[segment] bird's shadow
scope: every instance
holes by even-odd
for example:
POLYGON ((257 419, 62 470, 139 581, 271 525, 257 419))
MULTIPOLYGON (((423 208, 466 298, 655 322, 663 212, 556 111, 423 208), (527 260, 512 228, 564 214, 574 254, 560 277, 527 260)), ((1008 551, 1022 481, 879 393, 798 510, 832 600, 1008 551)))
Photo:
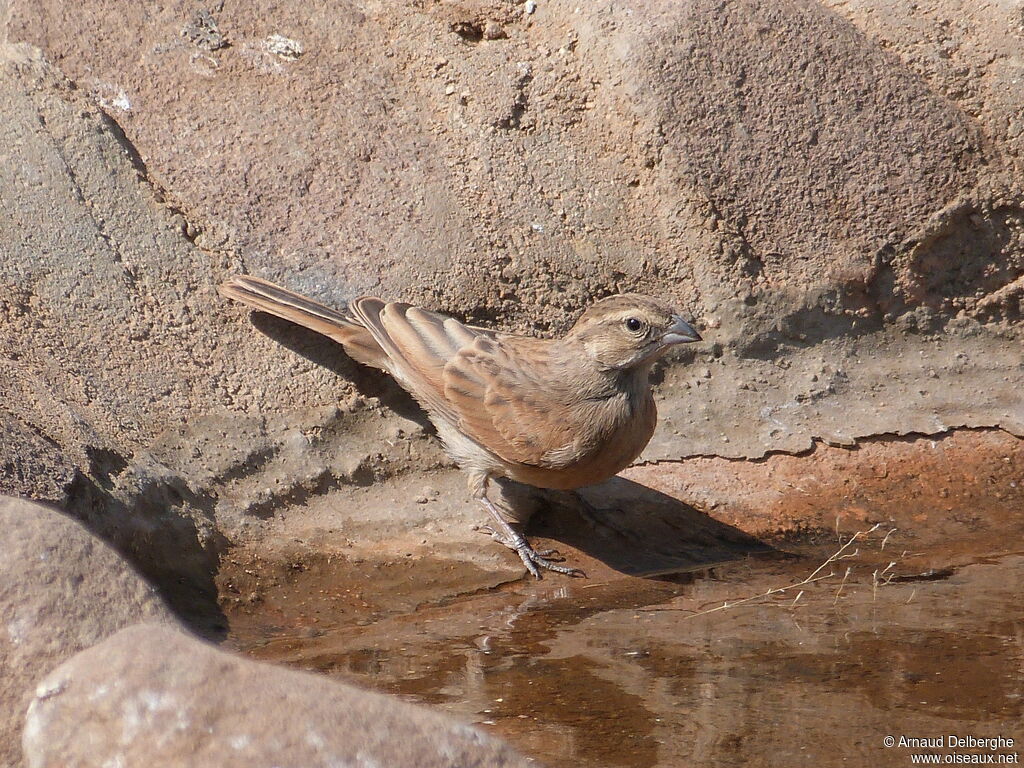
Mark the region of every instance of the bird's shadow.
POLYGON ((529 532, 565 543, 624 574, 646 577, 666 577, 704 569, 756 555, 783 555, 779 550, 740 529, 720 521, 677 499, 619 476, 605 482, 573 493, 549 492, 544 512, 533 521, 529 532))
POLYGON ((317 332, 267 313, 254 311, 251 316, 254 328, 296 354, 352 383, 360 394, 366 397, 377 397, 381 403, 401 416, 417 423, 431 434, 436 431, 426 414, 413 397, 394 381, 390 375, 376 369, 358 363, 346 354, 342 345, 317 332))

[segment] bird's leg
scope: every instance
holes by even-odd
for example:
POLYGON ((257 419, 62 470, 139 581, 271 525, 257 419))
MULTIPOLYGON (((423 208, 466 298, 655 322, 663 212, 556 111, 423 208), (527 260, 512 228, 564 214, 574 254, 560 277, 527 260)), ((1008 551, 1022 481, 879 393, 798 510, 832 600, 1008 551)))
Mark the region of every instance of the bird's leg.
POLYGON ((607 513, 616 511, 614 509, 600 508, 591 503, 580 491, 571 491, 578 503, 575 509, 594 531, 599 533, 601 528, 638 543, 642 539, 630 530, 613 524, 614 516, 607 513))
POLYGON ((531 547, 527 540, 506 521, 499 511, 487 496, 488 477, 484 476, 481 481, 473 483, 474 494, 488 510, 497 525, 497 529, 491 528, 491 534, 495 539, 517 553, 530 573, 537 578, 541 578, 540 568, 572 576, 586 576, 580 569, 563 566, 549 559, 550 551, 539 552, 531 547))
POLYGON ((507 522, 487 496, 483 495, 480 499, 492 516, 497 524, 498 530, 492 530, 492 535, 497 541, 517 552, 527 569, 537 578, 541 578, 540 569, 544 569, 572 576, 581 576, 585 574, 579 569, 561 565, 547 558, 553 551, 537 551, 528 543, 526 539, 507 522))
POLYGON ((583 494, 578 491, 571 492, 578 503, 577 511, 584 520, 589 524, 592 529, 596 530, 600 527, 610 527, 600 519, 601 516, 597 507, 590 503, 583 494))

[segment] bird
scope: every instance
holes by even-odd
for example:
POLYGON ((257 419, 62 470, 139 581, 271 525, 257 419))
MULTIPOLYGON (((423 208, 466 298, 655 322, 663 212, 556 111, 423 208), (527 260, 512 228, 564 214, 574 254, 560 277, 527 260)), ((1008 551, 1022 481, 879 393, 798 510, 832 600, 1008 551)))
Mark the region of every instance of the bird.
POLYGON ((635 293, 611 295, 591 304, 562 338, 541 339, 470 325, 449 316, 406 303, 365 296, 354 299, 343 313, 264 279, 239 273, 222 282, 218 291, 225 297, 311 329, 341 344, 352 360, 388 373, 424 408, 449 456, 466 472, 470 495, 485 507, 495 525, 482 527, 497 541, 516 552, 530 574, 540 579, 542 570, 580 577, 582 570, 563 565, 554 550, 536 550, 506 519, 487 495, 492 482, 501 477, 543 489, 572 490, 602 482, 630 465, 641 453, 654 433, 658 415, 649 376, 655 362, 674 346, 703 340, 699 332, 665 301, 635 293))

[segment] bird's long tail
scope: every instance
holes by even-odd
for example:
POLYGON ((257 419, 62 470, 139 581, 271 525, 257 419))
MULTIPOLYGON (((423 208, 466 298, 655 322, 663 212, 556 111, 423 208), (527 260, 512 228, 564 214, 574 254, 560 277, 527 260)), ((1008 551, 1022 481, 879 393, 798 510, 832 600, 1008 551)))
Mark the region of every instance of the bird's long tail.
POLYGON ((389 371, 387 355, 370 333, 359 321, 352 317, 332 309, 309 298, 262 279, 244 275, 234 275, 217 288, 223 296, 243 303, 258 310, 272 314, 320 333, 342 344, 349 356, 361 363, 389 371))

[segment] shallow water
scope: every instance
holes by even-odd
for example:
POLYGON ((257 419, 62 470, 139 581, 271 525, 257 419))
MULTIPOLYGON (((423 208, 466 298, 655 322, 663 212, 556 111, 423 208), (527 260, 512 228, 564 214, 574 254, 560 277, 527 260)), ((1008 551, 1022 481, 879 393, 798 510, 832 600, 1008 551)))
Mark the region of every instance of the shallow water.
MULTIPOLYGON (((823 536, 778 545, 781 551, 672 577, 645 578, 617 575, 588 580, 547 577, 402 611, 359 608, 351 583, 321 581, 311 611, 308 582, 296 593, 294 613, 254 611, 232 615, 232 643, 259 658, 310 669, 442 709, 486 728, 544 764, 571 766, 910 765, 914 753, 932 751, 899 746, 900 737, 1011 737, 1017 745, 994 751, 997 761, 1023 752, 1024 609, 1020 594, 1024 578, 1024 558, 1015 535, 975 552, 908 551, 912 538, 880 527, 844 549, 842 557, 816 573, 820 579, 760 598, 766 591, 803 582, 849 539, 823 536), (898 741, 892 749, 883 745, 890 734, 898 741)), ((993 751, 960 749, 961 754, 993 751)))

